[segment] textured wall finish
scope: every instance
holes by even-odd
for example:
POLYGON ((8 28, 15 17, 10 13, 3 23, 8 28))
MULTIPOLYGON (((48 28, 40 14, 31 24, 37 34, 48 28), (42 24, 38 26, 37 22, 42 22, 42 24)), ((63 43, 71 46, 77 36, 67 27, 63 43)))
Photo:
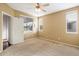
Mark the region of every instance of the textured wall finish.
MULTIPOLYGON (((43 30, 44 31, 40 32, 40 36, 44 36, 45 37, 50 38, 50 40, 54 40, 59 41, 66 43, 75 45, 79 45, 79 32, 78 34, 74 34, 66 33, 66 14, 65 16, 66 12, 71 11, 77 10, 78 12, 78 17, 79 15, 79 7, 75 7, 70 9, 69 9, 58 12, 51 14, 41 17, 39 18, 43 20, 43 30)), ((79 24, 79 16, 78 18, 78 26, 79 24)), ((79 25, 78 27, 78 33, 79 31, 79 25)))

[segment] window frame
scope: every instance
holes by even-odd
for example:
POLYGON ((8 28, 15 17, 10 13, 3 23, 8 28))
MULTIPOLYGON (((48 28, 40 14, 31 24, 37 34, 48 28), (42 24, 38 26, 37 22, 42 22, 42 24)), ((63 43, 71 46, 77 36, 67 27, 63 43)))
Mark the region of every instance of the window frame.
POLYGON ((70 11, 66 12, 66 16, 65 14, 66 20, 66 33, 71 34, 78 34, 78 11, 76 10, 72 10, 74 11, 70 11), (68 13, 72 13, 75 12, 77 13, 76 17, 77 15, 76 26, 76 32, 68 32, 67 29, 67 15, 68 13))

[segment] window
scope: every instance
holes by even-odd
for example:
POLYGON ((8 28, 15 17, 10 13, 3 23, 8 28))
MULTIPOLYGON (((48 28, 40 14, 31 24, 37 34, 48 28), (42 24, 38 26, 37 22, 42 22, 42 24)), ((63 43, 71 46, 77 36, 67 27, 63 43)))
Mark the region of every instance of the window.
POLYGON ((33 31, 33 19, 31 18, 26 17, 25 19, 24 17, 24 31, 33 31))
POLYGON ((67 12, 66 15, 66 32, 69 33, 77 33, 77 17, 78 19, 77 11, 69 11, 71 12, 67 12))

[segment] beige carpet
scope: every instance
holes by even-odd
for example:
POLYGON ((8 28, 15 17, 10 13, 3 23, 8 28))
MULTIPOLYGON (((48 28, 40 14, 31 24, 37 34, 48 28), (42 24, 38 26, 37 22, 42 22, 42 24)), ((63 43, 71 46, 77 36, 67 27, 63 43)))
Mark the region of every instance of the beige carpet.
POLYGON ((32 38, 30 39, 26 39, 25 42, 18 44, 12 46, 3 51, 0 55, 3 56, 66 56, 75 55, 73 56, 77 55, 75 56, 79 55, 79 49, 71 47, 64 45, 59 44, 50 42, 48 41, 43 40, 43 38, 38 39, 40 38, 32 38))

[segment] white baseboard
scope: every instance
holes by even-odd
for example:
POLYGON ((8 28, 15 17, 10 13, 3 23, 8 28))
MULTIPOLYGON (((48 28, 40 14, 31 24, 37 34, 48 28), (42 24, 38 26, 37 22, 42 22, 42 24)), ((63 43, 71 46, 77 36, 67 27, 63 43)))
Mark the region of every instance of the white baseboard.
MULTIPOLYGON (((47 41, 55 42, 60 44, 64 44, 65 45, 77 48, 79 48, 79 46, 66 43, 60 41, 54 40, 49 40, 47 41)), ((42 36, 42 38, 46 39, 50 39, 49 38, 42 36)), ((40 35, 40 37, 41 37, 41 36, 40 35)))

